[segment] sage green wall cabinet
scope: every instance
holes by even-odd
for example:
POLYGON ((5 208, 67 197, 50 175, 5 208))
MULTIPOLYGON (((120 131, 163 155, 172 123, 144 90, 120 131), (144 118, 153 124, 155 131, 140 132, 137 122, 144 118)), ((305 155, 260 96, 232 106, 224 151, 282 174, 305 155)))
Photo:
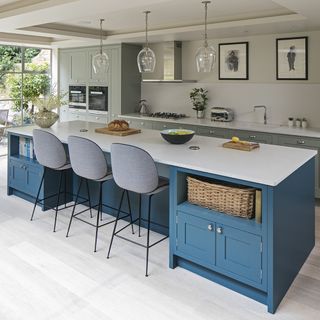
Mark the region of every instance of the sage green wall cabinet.
POLYGON ((129 44, 121 44, 112 48, 112 56, 111 84, 112 88, 111 93, 111 106, 110 119, 116 119, 119 115, 124 114, 133 113, 137 111, 140 98, 141 98, 141 75, 139 72, 137 65, 137 56, 142 47, 129 44))
POLYGON ((85 50, 78 50, 80 51, 71 52, 71 82, 75 84, 83 84, 87 82, 88 72, 88 62, 87 51, 85 50))
POLYGON ((311 138, 307 137, 296 136, 282 135, 277 135, 277 139, 276 144, 278 144, 284 146, 303 148, 315 150, 319 153, 317 155, 315 158, 315 194, 316 198, 320 198, 320 186, 319 171, 320 173, 319 167, 320 163, 319 159, 320 145, 320 139, 311 138))
MULTIPOLYGON (((92 57, 99 51, 99 47, 64 49, 60 49, 59 54, 59 85, 60 91, 68 92, 69 85, 79 85, 108 86, 108 96, 109 108, 106 122, 116 118, 121 114, 132 113, 136 111, 141 95, 141 75, 138 70, 136 59, 141 47, 136 45, 128 44, 121 44, 117 45, 104 46, 103 49, 108 55, 110 60, 110 66, 107 74, 103 75, 95 74, 92 67, 92 57)), ((99 115, 93 116, 89 113, 85 118, 91 121, 104 122, 106 119, 99 115)), ((69 116, 62 116, 62 121, 72 120, 75 118, 84 118, 84 114, 72 114, 69 116)))

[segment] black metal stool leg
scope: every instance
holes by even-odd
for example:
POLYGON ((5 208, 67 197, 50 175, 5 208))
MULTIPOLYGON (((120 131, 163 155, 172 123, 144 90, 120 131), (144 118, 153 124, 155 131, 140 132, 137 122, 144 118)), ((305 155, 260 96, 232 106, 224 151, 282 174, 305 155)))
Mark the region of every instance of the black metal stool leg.
POLYGON ((99 227, 99 217, 102 213, 102 182, 100 182, 99 189, 99 200, 98 209, 96 225, 95 242, 94 248, 94 252, 96 252, 97 244, 98 233, 99 227))
POLYGON ((125 190, 123 190, 119 206, 117 214, 116 221, 115 220, 112 236, 110 242, 109 248, 108 251, 107 258, 109 259, 110 254, 112 245, 113 243, 113 241, 116 230, 117 225, 120 215, 121 208, 124 196, 125 190))
POLYGON ((146 256, 146 271, 145 276, 148 277, 148 267, 149 253, 150 235, 150 225, 151 207, 151 201, 152 195, 150 195, 148 201, 148 213, 147 236, 146 256))
POLYGON ((39 187, 36 198, 34 205, 32 214, 30 220, 32 221, 34 216, 35 210, 38 202, 41 189, 44 179, 46 170, 45 166, 44 169, 41 181, 39 187))
POLYGON ((142 200, 142 196, 143 195, 139 194, 139 219, 138 221, 139 225, 139 229, 138 234, 140 238, 141 236, 141 210, 142 200))
POLYGON ((66 209, 67 205, 67 170, 62 171, 64 172, 64 206, 66 209))
POLYGON ((128 203, 129 212, 130 216, 130 221, 132 230, 132 234, 134 234, 133 219, 132 215, 131 206, 129 195, 129 193, 127 189, 126 191, 128 203))
POLYGON ((73 209, 70 219, 68 228, 66 236, 67 238, 69 235, 69 233, 71 225, 75 211, 75 210, 77 203, 81 187, 83 178, 80 178, 80 181, 78 189, 76 196, 75 203, 73 207, 73 209))
POLYGON ((88 179, 86 179, 86 184, 88 199, 90 210, 90 218, 94 217, 93 216, 92 213, 92 209, 91 200, 89 188, 88 179))
POLYGON ((56 232, 56 226, 57 220, 58 210, 60 199, 61 188, 62 180, 62 176, 63 172, 61 171, 60 170, 59 177, 59 187, 58 191, 57 200, 55 211, 55 215, 54 224, 53 232, 56 232))

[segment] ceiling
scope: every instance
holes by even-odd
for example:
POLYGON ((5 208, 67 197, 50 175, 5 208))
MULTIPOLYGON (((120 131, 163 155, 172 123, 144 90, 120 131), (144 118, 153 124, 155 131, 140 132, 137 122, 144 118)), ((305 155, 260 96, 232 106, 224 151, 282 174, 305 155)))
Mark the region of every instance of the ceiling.
MULTIPOLYGON (((133 1, 103 0, 0 0, 0 41, 7 43, 20 43, 45 46, 68 47, 93 45, 99 43, 99 19, 104 17, 105 21, 103 27, 104 43, 134 42, 142 43, 144 39, 144 10, 152 10, 149 17, 150 41, 185 40, 192 40, 199 39, 203 32, 203 21, 204 11, 201 0, 137 0, 133 1)), ((295 32, 320 29, 320 0, 213 0, 208 6, 208 30, 209 38, 222 38, 261 34, 295 32)))

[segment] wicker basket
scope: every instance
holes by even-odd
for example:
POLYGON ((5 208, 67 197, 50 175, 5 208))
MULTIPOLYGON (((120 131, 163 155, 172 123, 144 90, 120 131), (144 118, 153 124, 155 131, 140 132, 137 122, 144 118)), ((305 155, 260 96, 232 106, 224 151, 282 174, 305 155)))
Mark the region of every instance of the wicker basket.
POLYGON ((188 202, 195 204, 211 209, 228 214, 249 219, 254 216, 254 209, 255 189, 241 186, 216 184, 216 183, 202 181, 191 177, 187 177, 188 185, 188 202))

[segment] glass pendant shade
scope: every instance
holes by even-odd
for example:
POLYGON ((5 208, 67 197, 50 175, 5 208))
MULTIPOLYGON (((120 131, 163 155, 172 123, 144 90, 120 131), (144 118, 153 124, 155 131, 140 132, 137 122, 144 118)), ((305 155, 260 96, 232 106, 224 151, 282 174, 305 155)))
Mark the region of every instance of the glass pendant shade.
POLYGON ((108 55, 104 52, 103 51, 103 35, 102 24, 104 20, 105 19, 100 19, 100 48, 99 53, 93 56, 92 61, 92 67, 95 74, 105 74, 108 72, 109 66, 109 59, 108 55))
POLYGON ((141 73, 147 73, 154 72, 156 62, 156 58, 154 52, 148 47, 144 47, 139 53, 137 57, 137 62, 140 74, 141 73))
POLYGON ((149 48, 148 37, 148 15, 151 11, 144 11, 145 17, 145 44, 144 48, 140 51, 137 57, 137 61, 138 67, 140 73, 150 73, 154 72, 155 67, 156 63, 156 58, 154 53, 152 49, 149 48))
POLYGON ((216 53, 215 49, 211 46, 207 45, 208 46, 203 46, 198 49, 196 55, 196 61, 197 71, 200 72, 210 72, 213 70, 216 60, 216 53))
POLYGON ((108 55, 104 52, 100 53, 97 53, 97 54, 93 56, 92 67, 93 65, 93 70, 95 74, 100 74, 107 73, 109 68, 109 59, 108 55))
POLYGON ((208 45, 207 36, 207 6, 212 2, 207 0, 201 2, 204 4, 205 10, 205 20, 204 27, 205 25, 204 36, 204 41, 203 46, 202 46, 197 50, 196 57, 195 56, 196 60, 197 71, 200 72, 212 72, 216 61, 216 52, 215 50, 212 46, 208 45))

